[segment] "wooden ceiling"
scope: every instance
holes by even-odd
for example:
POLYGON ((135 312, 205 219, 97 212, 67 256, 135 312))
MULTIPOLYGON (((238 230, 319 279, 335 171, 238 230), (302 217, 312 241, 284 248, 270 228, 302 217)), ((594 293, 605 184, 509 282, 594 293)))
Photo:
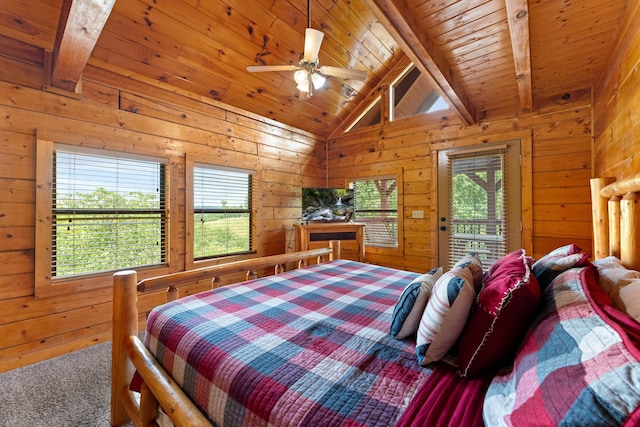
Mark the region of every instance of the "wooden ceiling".
POLYGON ((297 64, 304 46, 304 31, 307 26, 307 0, 116 0, 42 0, 1 0, 0 5, 0 36, 31 44, 44 51, 53 51, 52 81, 62 88, 75 85, 79 78, 101 80, 106 71, 197 98, 206 97, 302 129, 323 138, 329 137, 389 76, 397 63, 408 57, 444 95, 458 119, 467 124, 483 119, 514 116, 591 96, 591 89, 613 48, 629 0, 376 0, 311 0, 311 26, 325 33, 319 56, 319 64, 367 70, 368 80, 361 82, 330 77, 324 87, 307 100, 300 100, 291 72, 247 73, 246 65, 297 64))

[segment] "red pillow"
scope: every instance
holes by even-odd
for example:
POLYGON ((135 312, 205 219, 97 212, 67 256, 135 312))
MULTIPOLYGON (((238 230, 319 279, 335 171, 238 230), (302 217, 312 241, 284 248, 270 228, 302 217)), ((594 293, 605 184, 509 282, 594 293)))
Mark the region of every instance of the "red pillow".
POLYGON ((530 270, 533 259, 525 255, 525 250, 521 249, 505 256, 491 267, 485 277, 483 286, 476 300, 474 312, 470 317, 460 337, 458 345, 458 362, 460 375, 464 377, 474 377, 498 367, 506 360, 513 357, 525 333, 538 312, 541 301, 541 291, 537 280, 530 270))

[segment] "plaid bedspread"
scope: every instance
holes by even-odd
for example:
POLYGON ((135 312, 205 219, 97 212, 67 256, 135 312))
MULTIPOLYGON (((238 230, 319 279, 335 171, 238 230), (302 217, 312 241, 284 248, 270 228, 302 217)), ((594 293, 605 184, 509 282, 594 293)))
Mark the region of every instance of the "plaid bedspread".
POLYGON ((518 354, 512 371, 495 377, 488 389, 484 403, 484 419, 487 426, 536 426, 638 426, 640 421, 640 352, 628 332, 639 338, 637 323, 627 316, 599 304, 595 300, 605 301, 599 294, 607 295, 598 287, 595 267, 569 269, 555 278, 543 293, 545 307, 536 326, 525 339, 518 354), (608 313, 626 321, 626 325, 609 316, 608 313))
POLYGON ((184 298, 157 308, 149 315, 145 344, 186 393, 219 426, 392 426, 430 372, 417 364, 413 340, 397 341, 389 333, 391 311, 403 289, 418 274, 344 260, 332 262, 230 286, 184 298))

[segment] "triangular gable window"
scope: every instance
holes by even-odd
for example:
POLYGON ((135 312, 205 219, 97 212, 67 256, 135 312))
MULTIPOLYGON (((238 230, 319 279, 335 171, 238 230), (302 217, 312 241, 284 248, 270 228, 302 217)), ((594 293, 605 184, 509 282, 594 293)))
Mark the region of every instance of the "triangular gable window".
MULTIPOLYGON (((344 130, 347 132, 375 125, 384 124, 383 119, 393 121, 422 114, 426 114, 449 109, 449 105, 432 85, 429 78, 421 73, 419 69, 410 63, 391 83, 386 83, 387 90, 383 90, 384 96, 389 96, 390 102, 384 104, 380 96, 370 103, 363 112, 344 130), (392 110, 387 112, 382 108, 392 110)), ((384 88, 385 83, 381 82, 380 87, 384 88)))
POLYGON ((346 133, 347 132, 382 123, 381 122, 381 115, 382 111, 381 102, 381 98, 377 97, 367 108, 364 113, 355 120, 350 127, 346 129, 346 133))
POLYGON ((416 115, 427 113, 449 108, 446 102, 432 86, 426 76, 422 75, 417 67, 412 64, 404 72, 392 85, 393 91, 393 113, 391 116, 395 120, 416 115))

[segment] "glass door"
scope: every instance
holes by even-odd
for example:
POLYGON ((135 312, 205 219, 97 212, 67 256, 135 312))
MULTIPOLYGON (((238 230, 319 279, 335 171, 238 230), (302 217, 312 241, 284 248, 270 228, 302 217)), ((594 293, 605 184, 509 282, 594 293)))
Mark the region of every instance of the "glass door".
POLYGON ((508 141, 479 148, 471 148, 444 150, 439 152, 438 177, 438 196, 439 262, 447 268, 451 268, 457 260, 470 253, 478 253, 485 269, 505 254, 521 246, 520 157, 520 141, 508 141))

